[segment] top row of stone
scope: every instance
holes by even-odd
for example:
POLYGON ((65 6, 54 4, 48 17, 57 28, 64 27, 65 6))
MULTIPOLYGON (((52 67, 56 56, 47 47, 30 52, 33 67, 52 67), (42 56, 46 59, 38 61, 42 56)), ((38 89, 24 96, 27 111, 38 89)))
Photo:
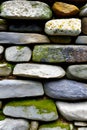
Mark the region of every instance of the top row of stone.
POLYGON ((5 18, 16 19, 30 19, 34 20, 32 19, 40 20, 44 19, 47 20, 52 18, 52 11, 54 12, 55 16, 60 17, 70 17, 74 16, 78 14, 82 17, 87 16, 87 4, 85 4, 80 10, 77 6, 70 4, 62 2, 55 2, 52 7, 52 10, 51 10, 49 5, 45 3, 38 1, 31 1, 21 0, 23 1, 17 0, 13 0, 15 1, 7 1, 2 3, 1 6, 1 13, 0 15, 5 18))

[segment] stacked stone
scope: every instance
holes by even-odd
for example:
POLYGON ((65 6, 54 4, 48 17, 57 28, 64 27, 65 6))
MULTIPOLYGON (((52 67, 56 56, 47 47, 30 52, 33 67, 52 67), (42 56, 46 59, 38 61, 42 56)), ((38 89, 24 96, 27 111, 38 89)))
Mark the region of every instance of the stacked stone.
POLYGON ((12 0, 8 1, 4 0, 1 1, 0 26, 0 130, 86 130, 87 128, 87 81, 86 83, 87 77, 87 21, 87 0, 60 0, 60 2, 53 0, 46 1, 46 0, 39 1, 17 0, 12 0))

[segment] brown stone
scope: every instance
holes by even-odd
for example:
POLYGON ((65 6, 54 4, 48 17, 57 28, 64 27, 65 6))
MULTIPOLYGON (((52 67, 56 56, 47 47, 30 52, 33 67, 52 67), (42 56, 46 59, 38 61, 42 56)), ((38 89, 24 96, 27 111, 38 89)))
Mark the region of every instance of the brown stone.
POLYGON ((70 17, 76 15, 78 12, 79 14, 79 8, 74 5, 61 2, 55 2, 52 7, 53 10, 55 14, 59 17, 68 17, 66 16, 70 17))
POLYGON ((82 32, 85 34, 87 34, 87 17, 83 17, 85 18, 82 18, 82 32))

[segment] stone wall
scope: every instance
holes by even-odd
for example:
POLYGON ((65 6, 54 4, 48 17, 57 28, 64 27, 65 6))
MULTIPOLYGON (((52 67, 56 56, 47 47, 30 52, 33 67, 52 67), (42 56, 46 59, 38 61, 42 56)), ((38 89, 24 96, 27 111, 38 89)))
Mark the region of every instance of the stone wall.
POLYGON ((86 5, 87 0, 62 0, 58 1, 52 0, 35 1, 21 0, 10 0, 12 1, 1 0, 0 27, 0 130, 87 130, 87 67, 87 3, 86 5))

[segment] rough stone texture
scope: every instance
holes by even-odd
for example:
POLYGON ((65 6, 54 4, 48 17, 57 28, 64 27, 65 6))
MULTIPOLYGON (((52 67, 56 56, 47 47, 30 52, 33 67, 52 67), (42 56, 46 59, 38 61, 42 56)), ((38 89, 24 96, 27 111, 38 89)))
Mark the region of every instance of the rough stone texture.
POLYGON ((73 65, 69 66, 67 70, 67 74, 66 74, 68 78, 72 79, 81 80, 87 80, 87 65, 86 64, 84 65, 80 64, 82 65, 73 65))
POLYGON ((84 126, 87 126, 87 122, 74 122, 74 125, 77 126, 82 126, 80 127, 84 126))
POLYGON ((58 19, 54 20, 54 19, 47 22, 46 21, 45 28, 45 33, 47 33, 49 35, 59 35, 72 36, 76 36, 80 34, 81 32, 81 20, 80 19, 72 18, 70 19, 58 19))
POLYGON ((79 15, 83 17, 87 16, 87 4, 85 4, 81 9, 79 15))
POLYGON ((69 124, 65 122, 59 120, 51 123, 44 124, 40 126, 39 130, 73 130, 73 125, 71 124, 69 124))
POLYGON ((0 31, 4 31, 8 29, 7 28, 6 21, 4 19, 0 19, 0 31))
POLYGON ((80 127, 76 130, 87 130, 87 127, 80 127))
POLYGON ((23 64, 24 63, 20 64, 17 64, 14 68, 13 75, 26 77, 39 78, 60 78, 64 77, 65 73, 65 71, 59 66, 46 65, 40 64, 27 63, 23 64))
POLYGON ((0 63, 0 76, 9 76, 11 74, 12 70, 12 68, 10 64, 6 63, 0 63))
POLYGON ((1 6, 1 16, 12 19, 50 19, 52 16, 52 11, 51 11, 49 6, 45 3, 37 1, 5 1, 7 2, 3 2, 1 6))
POLYGON ((66 102, 62 102, 58 101, 56 103, 57 107, 61 114, 64 118, 70 121, 87 121, 87 102, 76 102, 72 103, 68 102, 70 103, 66 102))
POLYGON ((52 121, 57 119, 58 118, 58 114, 56 108, 56 107, 53 101, 48 99, 43 99, 39 100, 24 100, 20 102, 21 101, 16 101, 8 103, 4 108, 3 111, 4 114, 9 116, 16 117, 25 118, 35 120, 48 121, 52 121))
POLYGON ((21 119, 13 119, 7 118, 1 121, 0 122, 0 130, 29 130, 29 125, 28 121, 21 119))
POLYGON ((25 46, 12 46, 14 47, 10 47, 6 48, 5 53, 5 57, 7 61, 16 62, 26 62, 30 60, 31 58, 31 51, 29 47, 25 46))
POLYGON ((34 44, 39 43, 49 43, 50 42, 48 38, 47 37, 47 36, 41 34, 33 33, 20 33, 6 32, 0 32, 0 43, 3 44, 12 44, 10 45, 16 44, 20 44, 18 45, 23 44, 29 44, 36 43, 34 44))
POLYGON ((65 3, 63 2, 56 2, 54 3, 52 8, 55 14, 59 17, 71 17, 77 14, 78 12, 79 14, 79 8, 74 5, 65 3))
POLYGON ((70 63, 77 62, 87 62, 87 46, 83 46, 67 45, 63 46, 59 45, 44 45, 40 46, 38 45, 34 47, 33 54, 33 61, 38 62, 43 62, 56 63, 65 62, 69 63, 72 62, 70 63))
POLYGON ((71 100, 75 101, 76 100, 87 99, 87 84, 78 82, 76 81, 65 79, 62 80, 50 81, 49 81, 44 84, 45 94, 50 97, 52 98, 64 100, 71 100))
POLYGON ((39 124, 39 122, 35 121, 31 121, 30 128, 30 130, 38 130, 39 124))
POLYGON ((49 36, 50 41, 53 43, 57 43, 61 44, 61 43, 65 44, 69 44, 71 41, 71 37, 67 36, 49 36))
POLYGON ((85 35, 81 36, 78 36, 76 39, 75 43, 78 44, 87 44, 87 36, 85 35))
POLYGON ((39 96, 44 94, 43 88, 41 83, 35 81, 29 80, 31 81, 27 80, 29 81, 25 80, 11 80, 5 79, 7 80, 1 80, 0 83, 0 99, 8 98, 19 97, 28 97, 35 96, 39 96))
POLYGON ((83 34, 87 34, 87 17, 83 17, 85 18, 82 18, 82 30, 83 34))

